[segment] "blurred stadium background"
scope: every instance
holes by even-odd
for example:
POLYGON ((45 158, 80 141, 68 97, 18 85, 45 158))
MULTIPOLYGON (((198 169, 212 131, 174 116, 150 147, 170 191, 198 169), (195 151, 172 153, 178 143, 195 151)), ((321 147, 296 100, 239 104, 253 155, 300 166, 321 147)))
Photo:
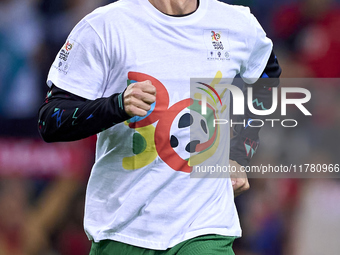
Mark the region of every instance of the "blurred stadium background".
MULTIPOLYGON (((37 111, 47 91, 45 81, 50 65, 71 30, 80 19, 97 7, 114 1, 94 0, 0 0, 0 255, 88 255, 90 246, 82 227, 84 195, 93 157, 95 137, 73 143, 44 144, 40 139, 37 130, 37 111)), ((235 242, 235 255, 340 255, 340 181, 335 178, 296 179, 292 178, 268 179, 250 179, 251 191, 236 199, 243 229, 243 237, 235 242)), ((340 13, 339 0, 226 0, 225 2, 249 6, 266 31, 269 37, 273 39, 277 56, 283 69, 282 78, 340 78, 340 13)), ((295 116, 301 124, 297 128, 285 130, 265 129, 261 131, 262 143, 253 163, 287 164, 291 162, 306 163, 340 163, 340 88, 335 80, 305 87, 313 93, 310 108, 313 116, 309 118, 295 116)))

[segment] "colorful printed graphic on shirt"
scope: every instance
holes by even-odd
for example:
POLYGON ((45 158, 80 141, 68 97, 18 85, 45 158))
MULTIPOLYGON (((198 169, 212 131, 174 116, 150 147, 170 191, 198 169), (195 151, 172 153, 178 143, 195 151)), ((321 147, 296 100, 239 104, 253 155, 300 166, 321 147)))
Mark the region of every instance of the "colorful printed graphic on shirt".
POLYGON ((156 101, 152 106, 151 109, 145 117, 134 117, 124 123, 136 131, 133 136, 133 146, 132 150, 135 155, 131 157, 125 157, 122 163, 124 168, 128 170, 135 170, 146 166, 153 162, 158 156, 170 167, 175 170, 190 173, 192 166, 199 164, 203 162, 214 154, 219 144, 220 136, 219 126, 213 126, 212 118, 218 118, 219 111, 223 112, 226 108, 221 99, 225 95, 226 89, 219 95, 213 87, 219 83, 222 77, 221 72, 218 72, 211 84, 197 83, 197 93, 195 93, 194 98, 187 98, 169 106, 169 94, 166 88, 160 81, 153 77, 146 74, 134 72, 129 72, 128 77, 128 85, 132 83, 148 80, 150 80, 157 90, 156 101), (207 114, 202 115, 202 93, 208 95, 207 104, 207 114))

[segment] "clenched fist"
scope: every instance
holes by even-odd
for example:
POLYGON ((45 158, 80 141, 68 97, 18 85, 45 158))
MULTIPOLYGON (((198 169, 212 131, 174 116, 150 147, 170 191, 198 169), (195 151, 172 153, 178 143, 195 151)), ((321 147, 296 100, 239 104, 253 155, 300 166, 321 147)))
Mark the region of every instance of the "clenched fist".
POLYGON ((138 116, 142 117, 146 115, 149 110, 151 109, 151 105, 155 102, 156 98, 156 89, 148 79, 146 81, 134 83, 128 86, 124 94, 124 107, 127 114, 131 116, 138 116))

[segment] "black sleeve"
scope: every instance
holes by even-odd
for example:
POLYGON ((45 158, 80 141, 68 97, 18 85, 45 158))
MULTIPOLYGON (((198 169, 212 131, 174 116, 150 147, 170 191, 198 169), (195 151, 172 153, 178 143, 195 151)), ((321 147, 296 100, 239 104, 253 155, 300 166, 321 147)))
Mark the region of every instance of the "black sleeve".
POLYGON ((88 100, 61 89, 53 85, 48 93, 44 103, 39 110, 39 131, 45 142, 58 142, 79 140, 96 134, 119 123, 132 118, 124 111, 123 96, 124 92, 113 95, 107 98, 102 98, 95 100, 88 100))
MULTIPOLYGON (((243 122, 244 119, 247 126, 239 125, 234 125, 233 130, 233 138, 231 139, 230 150, 230 159, 235 161, 241 165, 245 166, 248 165, 252 157, 256 151, 259 145, 259 135, 260 127, 250 127, 247 123, 253 119, 263 119, 263 116, 254 115, 254 114, 250 112, 247 106, 247 100, 245 100, 245 115, 236 117, 236 122, 243 122)), ((273 51, 270 56, 266 67, 259 80, 255 83, 251 85, 253 88, 253 98, 262 103, 262 105, 254 103, 254 108, 261 110, 262 106, 267 109, 271 108, 272 104, 272 87, 276 87, 279 86, 279 77, 281 74, 281 68, 273 51)), ((247 84, 245 84, 243 88, 244 95, 247 99, 247 84)))

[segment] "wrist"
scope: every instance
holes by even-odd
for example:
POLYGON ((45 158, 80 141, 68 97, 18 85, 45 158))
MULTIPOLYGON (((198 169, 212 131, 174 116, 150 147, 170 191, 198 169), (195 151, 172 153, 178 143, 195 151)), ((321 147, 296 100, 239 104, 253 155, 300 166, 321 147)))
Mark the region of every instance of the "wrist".
POLYGON ((112 95, 111 97, 111 101, 113 105, 113 109, 115 109, 116 114, 120 121, 121 122, 125 121, 131 118, 131 116, 126 113, 124 105, 124 96, 125 90, 121 93, 117 93, 112 95))

